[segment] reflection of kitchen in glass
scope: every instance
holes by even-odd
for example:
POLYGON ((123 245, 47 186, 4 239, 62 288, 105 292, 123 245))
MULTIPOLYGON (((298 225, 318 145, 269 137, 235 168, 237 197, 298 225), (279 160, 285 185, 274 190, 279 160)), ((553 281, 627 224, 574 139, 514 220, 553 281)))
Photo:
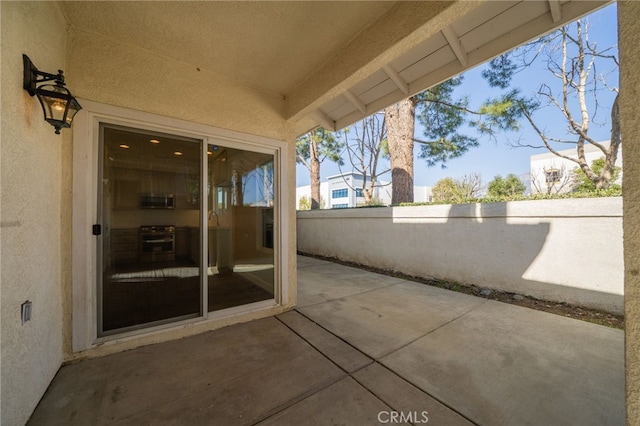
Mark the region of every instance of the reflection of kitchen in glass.
POLYGON ((217 310, 245 304, 247 300, 255 301, 272 299, 274 295, 274 261, 273 238, 274 184, 274 155, 208 145, 209 171, 207 190, 208 198, 208 269, 209 311, 217 310), (266 245, 264 235, 267 231, 271 236, 266 245))
POLYGON ((115 126, 102 125, 102 162, 100 195, 101 249, 101 272, 98 285, 99 335, 105 335, 203 316, 203 302, 205 294, 209 312, 274 298, 273 209, 273 155, 208 145, 206 180, 207 201, 201 204, 202 154, 202 141, 177 136, 115 126), (202 223, 206 223, 208 241, 206 249, 207 265, 199 265, 204 241, 201 232, 202 223))

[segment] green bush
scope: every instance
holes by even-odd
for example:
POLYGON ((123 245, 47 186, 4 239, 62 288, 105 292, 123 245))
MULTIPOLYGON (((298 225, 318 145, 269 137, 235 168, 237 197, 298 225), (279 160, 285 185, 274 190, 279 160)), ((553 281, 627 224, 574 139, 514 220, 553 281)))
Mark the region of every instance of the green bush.
MULTIPOLYGON (((585 192, 574 192, 562 194, 548 194, 540 193, 528 195, 494 196, 487 196, 479 198, 468 198, 454 204, 487 203, 493 203, 513 201, 542 200, 581 198, 617 197, 622 196, 622 190, 618 185, 605 190, 596 190, 585 192)), ((451 204, 446 202, 420 202, 418 203, 401 203, 400 206, 440 205, 445 204, 451 204)))

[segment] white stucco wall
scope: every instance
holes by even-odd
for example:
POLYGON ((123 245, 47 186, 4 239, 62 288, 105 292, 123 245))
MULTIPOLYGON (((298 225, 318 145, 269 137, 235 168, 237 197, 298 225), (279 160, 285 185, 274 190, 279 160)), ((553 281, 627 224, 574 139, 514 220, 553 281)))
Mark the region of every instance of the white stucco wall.
POLYGON ((2 99, 0 161, 0 188, 2 199, 0 210, 1 378, 1 425, 20 425, 25 423, 60 366, 62 358, 63 309, 62 282, 64 276, 62 252, 67 241, 62 232, 64 163, 63 154, 71 142, 68 131, 56 136, 53 127, 44 121, 39 101, 22 89, 23 70, 22 53, 27 54, 40 70, 51 72, 66 68, 66 23, 56 3, 1 2, 1 34, 2 42, 1 75, 2 99), (32 320, 22 326, 20 305, 29 299, 33 305, 32 320))
POLYGON ((401 272, 414 276, 439 278, 533 296, 539 298, 566 302, 623 313, 622 199, 618 198, 590 199, 546 200, 488 204, 444 205, 409 207, 298 212, 298 250, 305 253, 322 255, 401 272))

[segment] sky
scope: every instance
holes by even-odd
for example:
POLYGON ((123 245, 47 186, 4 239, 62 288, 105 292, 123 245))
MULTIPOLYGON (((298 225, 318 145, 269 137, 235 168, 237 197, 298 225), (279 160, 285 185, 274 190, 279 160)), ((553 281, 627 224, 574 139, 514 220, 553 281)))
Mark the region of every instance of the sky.
MULTIPOLYGON (((509 145, 509 141, 520 140, 524 144, 540 145, 542 141, 527 122, 521 121, 521 131, 499 134, 495 141, 486 137, 479 136, 480 146, 471 149, 460 158, 447 161, 444 168, 439 165, 428 167, 424 160, 417 158, 420 145, 415 143, 414 184, 420 186, 433 186, 439 180, 446 177, 457 179, 472 173, 479 173, 485 185, 497 175, 505 176, 511 173, 521 176, 529 172, 530 156, 549 152, 545 149, 514 148, 509 145)), ((617 45, 617 10, 615 3, 588 16, 590 26, 589 39, 598 43, 601 48, 617 45)), ((468 96, 471 108, 479 106, 486 98, 498 96, 499 91, 488 87, 481 75, 482 65, 463 74, 465 82, 457 88, 456 95, 468 96)), ((520 87, 523 94, 534 95, 542 83, 555 84, 554 79, 544 61, 538 60, 532 67, 514 76, 511 87, 520 87)), ((564 136, 567 123, 553 107, 546 107, 537 113, 534 117, 539 127, 553 131, 555 135, 564 136)), ((610 125, 598 126, 592 124, 589 133, 596 141, 609 140, 610 125)), ((321 165, 321 181, 326 181, 326 177, 340 173, 337 165, 326 160, 321 165)), ((296 169, 297 179, 297 186, 308 185, 310 181, 308 168, 299 164, 296 169)), ((613 100, 613 95, 605 91, 600 93, 599 102, 605 107, 600 111, 608 113, 613 100)), ((617 76, 608 74, 606 80, 610 86, 618 87, 617 76)), ((416 121, 415 138, 421 138, 423 130, 420 123, 416 121)), ((611 63, 607 63, 598 73, 612 70, 611 63)), ((478 136, 473 129, 465 129, 464 133, 471 136, 478 136)), ((350 171, 351 167, 347 160, 342 168, 343 172, 350 171)), ((382 175, 381 180, 390 181, 390 174, 382 175)))

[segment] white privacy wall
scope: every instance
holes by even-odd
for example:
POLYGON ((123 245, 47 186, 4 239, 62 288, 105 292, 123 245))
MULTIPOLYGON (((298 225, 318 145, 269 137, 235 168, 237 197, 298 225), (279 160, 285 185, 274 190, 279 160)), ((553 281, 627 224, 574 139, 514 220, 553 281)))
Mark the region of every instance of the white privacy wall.
POLYGON ((297 249, 303 253, 320 255, 396 271, 419 277, 443 279, 601 309, 617 313, 623 313, 624 270, 622 240, 622 198, 602 198, 525 201, 504 203, 351 209, 297 212, 297 249))

